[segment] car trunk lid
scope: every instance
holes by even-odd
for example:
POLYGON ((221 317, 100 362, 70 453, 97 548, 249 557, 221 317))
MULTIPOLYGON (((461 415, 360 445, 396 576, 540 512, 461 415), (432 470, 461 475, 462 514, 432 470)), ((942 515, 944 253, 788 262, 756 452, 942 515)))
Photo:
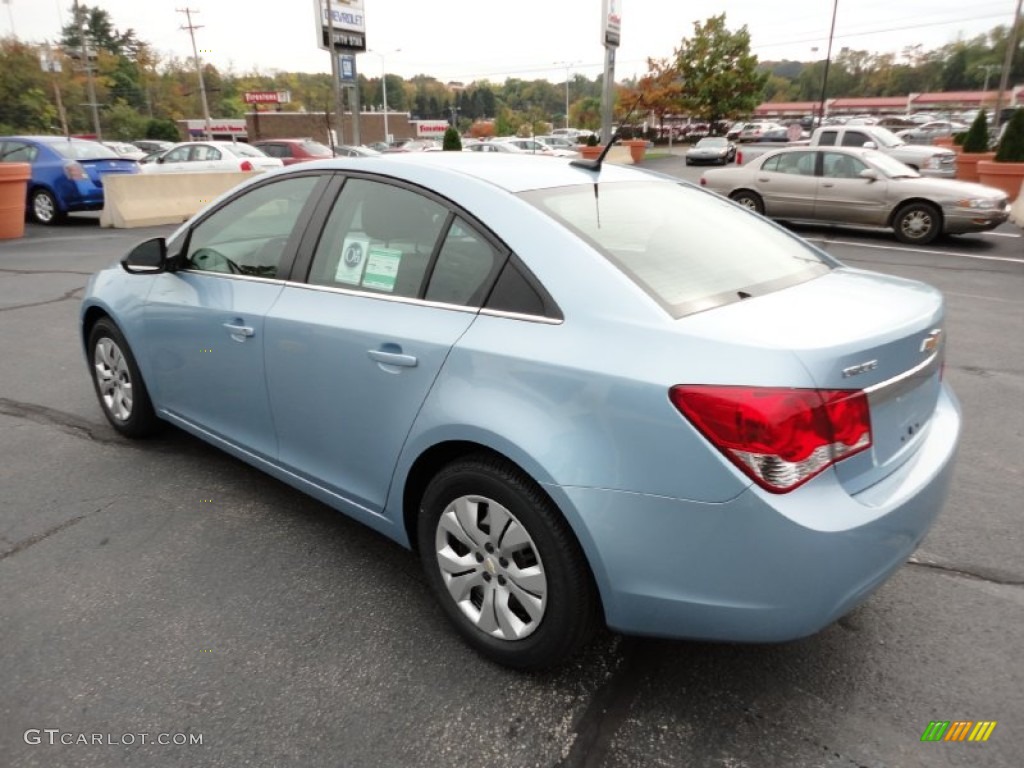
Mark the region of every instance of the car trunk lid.
POLYGON ((723 342, 791 351, 801 362, 816 387, 827 390, 857 390, 866 392, 870 404, 871 448, 836 463, 835 470, 848 491, 856 492, 881 480, 910 456, 927 430, 938 400, 944 355, 943 302, 939 291, 918 282, 842 268, 805 283, 685 318, 687 329, 713 335, 721 334, 723 342))
POLYGON ((76 161, 81 165, 92 182, 98 186, 103 187, 103 177, 109 174, 137 173, 139 167, 137 162, 133 160, 114 158, 104 158, 100 159, 80 159, 76 161))

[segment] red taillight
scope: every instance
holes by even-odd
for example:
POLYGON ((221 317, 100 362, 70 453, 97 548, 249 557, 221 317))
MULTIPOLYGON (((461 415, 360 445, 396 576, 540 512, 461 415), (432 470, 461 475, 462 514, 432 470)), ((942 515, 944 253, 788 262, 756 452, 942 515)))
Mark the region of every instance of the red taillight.
POLYGON ((254 170, 254 167, 250 161, 245 160, 240 163, 240 171, 250 171, 254 170))
POLYGON ((87 180, 88 176, 85 170, 81 164, 75 161, 69 161, 64 166, 64 172, 68 179, 75 181, 87 180))
POLYGON ((838 461, 871 446, 870 416, 867 397, 863 391, 771 388, 732 386, 679 385, 671 388, 669 394, 674 405, 714 446, 763 488, 776 493, 784 493, 794 489, 838 461))
POLYGON ((702 186, 706 186, 706 180, 704 176, 702 175, 699 180, 699 185, 702 186))

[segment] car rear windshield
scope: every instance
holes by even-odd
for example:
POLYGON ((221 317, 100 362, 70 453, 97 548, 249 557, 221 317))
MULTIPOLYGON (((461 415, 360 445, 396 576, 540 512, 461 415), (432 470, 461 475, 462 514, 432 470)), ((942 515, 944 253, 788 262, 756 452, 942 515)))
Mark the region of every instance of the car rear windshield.
POLYGON ((733 202, 688 185, 653 180, 582 185, 530 191, 520 195, 582 237, 631 278, 675 318, 774 291, 809 280, 828 272, 834 265, 812 247, 753 213, 740 210, 733 202))
POLYGON ((48 145, 63 157, 74 160, 111 159, 121 159, 112 149, 96 142, 71 140, 58 142, 48 145))
POLYGON ((323 157, 328 158, 333 157, 333 153, 330 148, 316 141, 309 140, 302 142, 303 149, 310 155, 314 157, 323 157))

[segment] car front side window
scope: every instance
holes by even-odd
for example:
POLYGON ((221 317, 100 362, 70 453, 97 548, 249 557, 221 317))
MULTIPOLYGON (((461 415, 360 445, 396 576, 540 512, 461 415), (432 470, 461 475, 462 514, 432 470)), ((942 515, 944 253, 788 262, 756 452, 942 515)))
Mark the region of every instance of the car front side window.
POLYGON ((302 176, 265 184, 246 191, 201 221, 190 233, 186 255, 186 268, 202 271, 273 278, 279 275, 285 247, 302 211, 318 182, 317 176, 302 176))

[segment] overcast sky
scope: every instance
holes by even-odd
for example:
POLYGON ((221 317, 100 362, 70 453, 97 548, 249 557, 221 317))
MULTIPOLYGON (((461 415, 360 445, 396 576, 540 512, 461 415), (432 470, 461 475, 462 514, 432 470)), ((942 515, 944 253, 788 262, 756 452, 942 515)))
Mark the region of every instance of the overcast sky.
MULTIPOLYGON (((424 72, 443 80, 502 82, 506 77, 565 79, 567 61, 571 69, 591 77, 601 72, 604 53, 600 42, 601 0, 555 0, 545 3, 488 2, 484 0, 364 0, 368 47, 384 54, 388 71, 407 77, 424 72)), ((193 22, 204 26, 195 33, 204 59, 223 71, 330 71, 328 55, 315 46, 315 0, 92 0, 110 14, 117 29, 131 28, 163 56, 191 56, 190 36, 180 28, 186 17, 175 10, 188 6, 200 11, 193 22)), ((749 27, 753 51, 763 60, 824 58, 833 4, 830 0, 710 0, 621 0, 622 44, 617 53, 616 79, 643 73, 646 57, 669 57, 682 38, 692 35, 693 22, 725 11, 729 28, 749 27)), ((1016 0, 839 0, 833 52, 844 46, 875 52, 898 52, 908 45, 921 44, 926 50, 983 33, 1012 19, 1016 0)), ((1 0, 0 35, 14 33, 22 39, 38 42, 59 38, 61 22, 70 19, 71 0, 1 0)), ((382 57, 368 54, 357 57, 359 72, 369 77, 380 76, 382 57)))

